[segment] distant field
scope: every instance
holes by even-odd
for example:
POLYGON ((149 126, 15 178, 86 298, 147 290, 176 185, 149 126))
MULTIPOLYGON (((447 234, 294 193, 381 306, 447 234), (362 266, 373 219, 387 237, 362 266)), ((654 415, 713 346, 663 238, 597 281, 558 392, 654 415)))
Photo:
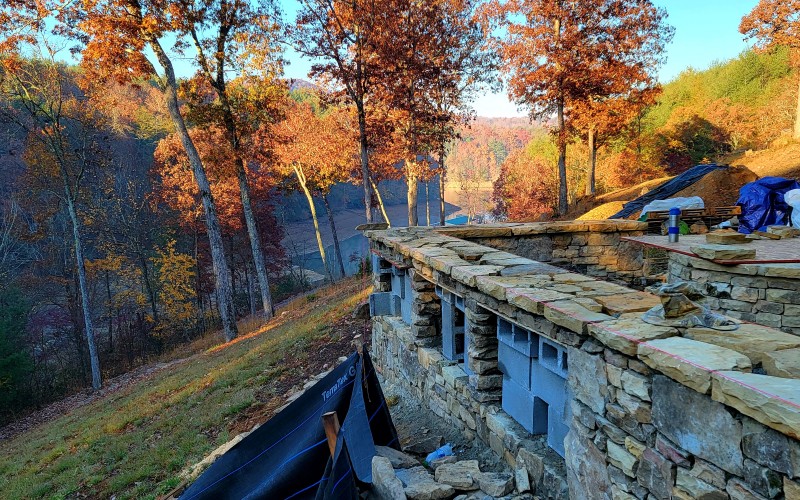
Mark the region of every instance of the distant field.
POLYGON ((0 493, 1 498, 152 498, 168 492, 181 482, 181 473, 235 435, 264 420, 283 404, 285 392, 321 370, 325 364, 332 366, 340 355, 349 352, 352 336, 366 329, 368 322, 350 318, 351 310, 368 296, 368 280, 354 278, 296 300, 280 311, 276 319, 237 342, 208 349, 109 395, 6 441, 0 441, 0 493))

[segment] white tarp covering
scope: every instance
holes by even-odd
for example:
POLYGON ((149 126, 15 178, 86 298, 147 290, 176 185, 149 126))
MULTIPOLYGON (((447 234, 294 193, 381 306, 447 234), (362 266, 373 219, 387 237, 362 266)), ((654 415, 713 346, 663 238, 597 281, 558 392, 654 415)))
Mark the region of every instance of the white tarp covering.
POLYGON ((791 218, 791 225, 795 227, 800 227, 800 189, 795 189, 785 192, 784 199, 787 204, 792 207, 791 218))
POLYGON ((640 217, 645 217, 648 212, 655 211, 665 211, 676 207, 682 209, 700 209, 705 208, 703 199, 697 196, 691 197, 677 197, 664 200, 655 200, 644 206, 640 217))

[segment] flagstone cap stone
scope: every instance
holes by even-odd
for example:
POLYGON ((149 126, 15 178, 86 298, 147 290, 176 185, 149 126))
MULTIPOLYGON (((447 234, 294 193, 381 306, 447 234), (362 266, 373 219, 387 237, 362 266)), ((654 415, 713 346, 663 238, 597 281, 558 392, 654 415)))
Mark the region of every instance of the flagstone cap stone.
POLYGON ((664 374, 686 386, 704 394, 708 393, 711 387, 711 376, 713 372, 723 370, 750 371, 751 363, 747 357, 733 350, 706 343, 679 337, 668 338, 649 341, 638 346, 638 357, 651 368, 664 374))
POLYGON ((732 407, 762 423, 796 439, 800 439, 800 379, 790 379, 733 371, 723 371, 713 375, 712 399, 732 407))
POLYGON ((786 349, 770 353, 766 353, 763 357, 763 368, 768 375, 786 378, 800 379, 800 349, 786 349))
POLYGON ((763 363, 766 355, 772 352, 787 349, 800 347, 800 336, 794 335, 770 328, 755 324, 742 323, 736 330, 726 331, 715 330, 708 328, 689 328, 684 337, 731 349, 747 356, 754 365, 763 363))

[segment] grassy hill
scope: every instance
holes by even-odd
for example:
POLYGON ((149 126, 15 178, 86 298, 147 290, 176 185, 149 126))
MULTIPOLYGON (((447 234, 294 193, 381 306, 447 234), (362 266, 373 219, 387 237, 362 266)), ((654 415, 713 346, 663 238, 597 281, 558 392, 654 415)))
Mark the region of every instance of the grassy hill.
POLYGON ((207 348, 201 344, 193 346, 196 354, 151 370, 149 374, 91 401, 0 443, 0 488, 3 498, 152 498, 170 491, 182 481, 182 473, 224 442, 268 418, 284 403, 286 394, 312 376, 334 365, 338 357, 350 353, 352 337, 368 330, 369 321, 352 319, 351 310, 367 297, 369 282, 363 278, 353 278, 294 301, 279 311, 277 317, 262 327, 230 343, 207 348))

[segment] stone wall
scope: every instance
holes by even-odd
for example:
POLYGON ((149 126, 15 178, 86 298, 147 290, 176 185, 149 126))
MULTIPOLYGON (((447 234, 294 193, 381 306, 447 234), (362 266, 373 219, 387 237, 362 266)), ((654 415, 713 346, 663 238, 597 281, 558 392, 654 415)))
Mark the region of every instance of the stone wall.
POLYGON ((474 242, 540 262, 545 262, 568 268, 589 276, 618 280, 633 284, 641 284, 641 277, 653 275, 653 271, 647 268, 649 263, 643 258, 643 247, 624 241, 620 237, 644 235, 647 229, 646 222, 607 220, 603 221, 573 221, 542 223, 465 226, 440 229, 440 233, 474 242))
POLYGON ((712 309, 738 319, 780 329, 800 336, 800 264, 746 264, 730 266, 723 266, 703 259, 670 252, 668 268, 668 278, 669 282, 690 280, 704 285, 708 298, 704 303, 712 309))
MULTIPOLYGON (((589 499, 714 498, 727 499, 800 498, 800 381, 789 356, 780 363, 770 357, 800 349, 800 338, 771 328, 747 325, 731 333, 697 328, 685 330, 649 325, 641 321, 641 313, 659 301, 653 296, 423 228, 367 232, 380 267, 386 262, 408 268, 416 290, 409 323, 396 316, 378 316, 373 319, 373 358, 388 382, 402 385, 426 407, 461 430, 465 437, 482 441, 513 467, 527 471, 539 496, 555 498, 589 499), (502 366, 498 363, 496 321, 508 321, 561 347, 567 354, 563 367, 568 373, 566 391, 568 435, 564 442, 564 461, 547 443, 546 435, 532 435, 504 411, 502 366), (435 287, 443 288, 465 299, 468 334, 465 365, 446 359, 440 352, 441 326, 436 317, 440 304, 435 287)), ((386 282, 377 273, 376 285, 386 282)))

